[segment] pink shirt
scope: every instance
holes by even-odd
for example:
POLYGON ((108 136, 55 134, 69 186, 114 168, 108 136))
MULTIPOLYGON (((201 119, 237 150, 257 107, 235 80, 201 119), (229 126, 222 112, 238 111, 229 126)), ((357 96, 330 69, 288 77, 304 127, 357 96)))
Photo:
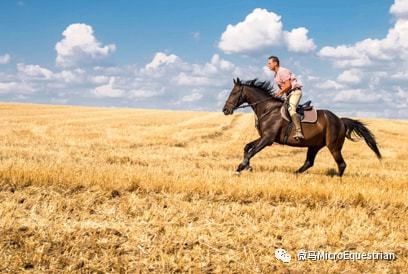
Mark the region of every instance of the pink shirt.
POLYGON ((275 81, 279 87, 280 88, 281 88, 285 81, 290 79, 291 81, 291 90, 293 90, 295 88, 301 88, 302 86, 302 84, 296 77, 289 69, 283 67, 279 67, 279 68, 276 74, 275 75, 275 81))

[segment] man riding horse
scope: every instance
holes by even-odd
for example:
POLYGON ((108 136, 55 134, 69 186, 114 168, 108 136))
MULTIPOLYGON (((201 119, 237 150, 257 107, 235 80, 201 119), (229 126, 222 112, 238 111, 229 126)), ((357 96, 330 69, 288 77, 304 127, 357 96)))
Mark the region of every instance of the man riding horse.
POLYGON ((288 98, 289 104, 288 110, 290 114, 292 120, 295 126, 295 133, 294 138, 298 140, 304 139, 301 128, 301 124, 299 116, 296 113, 296 109, 299 103, 302 96, 302 84, 297 79, 293 73, 288 69, 280 66, 279 58, 275 56, 269 56, 267 65, 269 69, 275 72, 275 81, 279 88, 279 90, 274 94, 278 96, 283 96, 285 93, 288 98))
POLYGON ((363 138, 371 150, 381 159, 381 154, 377 146, 374 134, 360 121, 344 117, 340 118, 329 110, 321 109, 316 110, 313 106, 302 106, 300 112, 304 113, 302 122, 303 126, 303 135, 300 126, 300 122, 296 111, 301 95, 301 85, 294 75, 288 70, 279 66, 279 59, 273 56, 268 59, 268 67, 276 73, 275 78, 280 90, 274 95, 272 85, 267 81, 259 81, 255 79, 247 81, 243 81, 238 78, 233 80, 234 85, 228 97, 222 110, 225 115, 232 115, 237 108, 251 107, 257 118, 258 123, 257 128, 260 137, 245 145, 243 159, 236 169, 237 174, 244 170, 252 170, 250 163, 251 158, 266 147, 276 143, 291 146, 308 148, 305 162, 296 172, 301 174, 313 166, 316 155, 323 147, 327 147, 332 155, 338 167, 338 175, 342 176, 346 167, 342 154, 342 150, 345 139, 355 140, 352 135, 363 138), (292 130, 290 119, 287 117, 285 106, 287 102, 279 96, 289 94, 290 113, 296 128, 294 135, 289 134, 292 130))

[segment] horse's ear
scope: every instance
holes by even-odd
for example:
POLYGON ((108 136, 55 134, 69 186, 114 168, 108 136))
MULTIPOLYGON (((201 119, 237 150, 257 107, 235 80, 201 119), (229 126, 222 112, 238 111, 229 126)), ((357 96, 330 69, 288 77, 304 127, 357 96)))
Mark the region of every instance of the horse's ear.
POLYGON ((241 82, 238 76, 237 78, 237 82, 240 83, 241 82))
POLYGON ((233 79, 233 83, 236 84, 237 83, 234 77, 233 79))

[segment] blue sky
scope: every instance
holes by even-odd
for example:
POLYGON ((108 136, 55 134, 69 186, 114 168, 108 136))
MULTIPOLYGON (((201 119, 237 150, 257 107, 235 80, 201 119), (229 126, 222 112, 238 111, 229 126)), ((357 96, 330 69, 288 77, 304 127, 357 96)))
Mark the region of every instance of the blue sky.
POLYGON ((304 100, 312 99, 318 107, 331 109, 340 115, 349 115, 373 117, 408 118, 404 111, 408 104, 407 74, 408 31, 406 27, 408 8, 407 0, 355 1, 150 1, 17 1, 7 0, 0 3, 0 101, 66 104, 205 110, 218 111, 232 86, 232 77, 272 79, 272 75, 264 69, 265 59, 270 54, 279 55, 283 64, 297 74, 304 84, 304 100), (382 102, 386 107, 380 111, 374 106, 382 102))

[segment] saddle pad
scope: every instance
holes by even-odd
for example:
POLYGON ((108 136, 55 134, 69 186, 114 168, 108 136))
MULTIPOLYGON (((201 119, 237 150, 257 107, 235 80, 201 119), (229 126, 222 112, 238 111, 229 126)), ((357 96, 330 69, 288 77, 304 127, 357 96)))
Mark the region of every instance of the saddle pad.
MULTIPOLYGON (((311 110, 305 110, 303 120, 302 118, 301 123, 316 123, 317 121, 317 112, 315 108, 313 106, 311 110)), ((288 121, 292 120, 288 117, 287 111, 286 113, 285 109, 283 105, 281 108, 281 114, 283 118, 287 121, 288 121)), ((298 114, 297 114, 297 115, 301 116, 298 114)))

